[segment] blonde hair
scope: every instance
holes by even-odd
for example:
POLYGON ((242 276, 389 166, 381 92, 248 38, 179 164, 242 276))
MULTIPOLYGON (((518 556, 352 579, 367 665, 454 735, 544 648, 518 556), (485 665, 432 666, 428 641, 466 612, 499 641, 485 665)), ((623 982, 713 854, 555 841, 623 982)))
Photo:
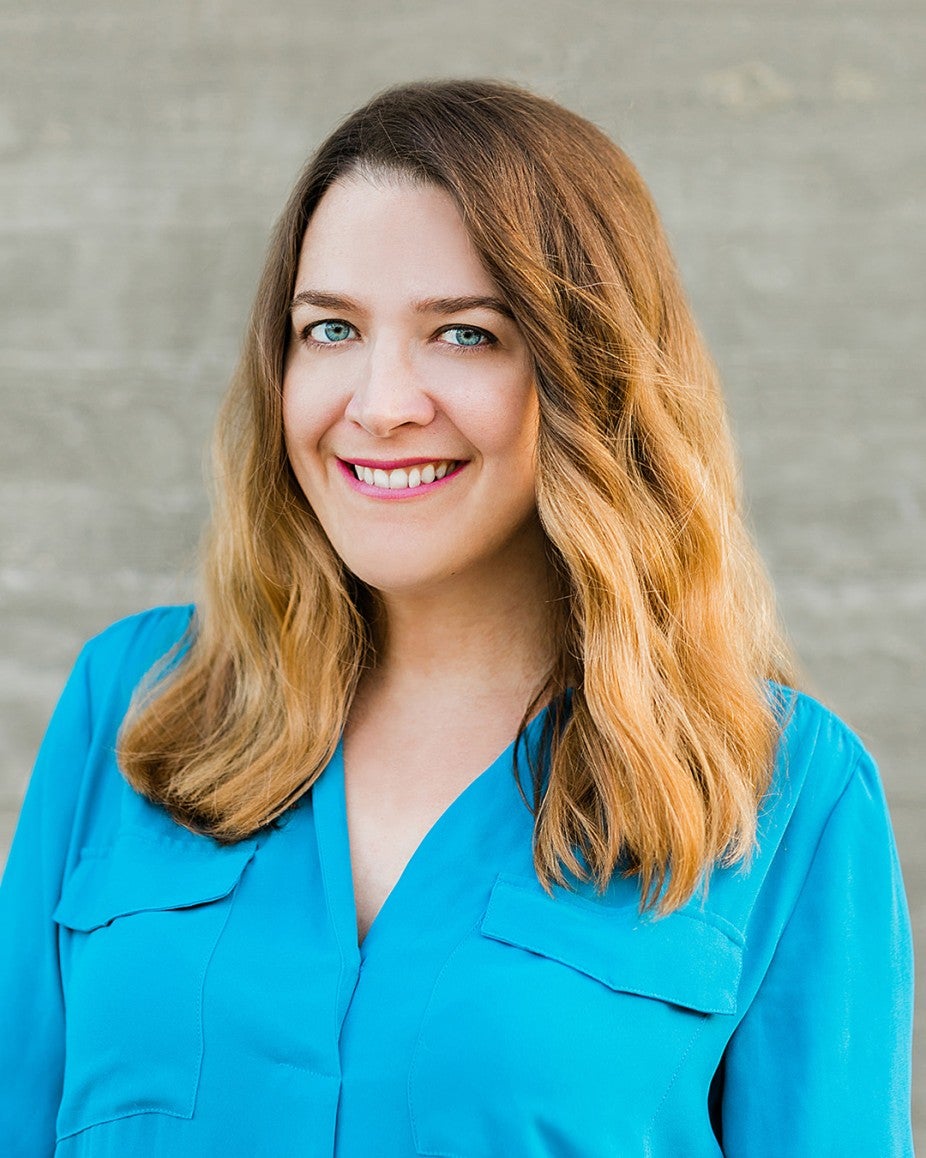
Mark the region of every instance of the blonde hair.
POLYGON ((563 597, 560 658, 535 703, 573 687, 571 710, 554 728, 545 790, 534 777, 534 863, 540 882, 567 884, 565 870, 604 889, 615 870, 639 874, 642 903, 668 912, 687 901, 714 864, 748 857, 780 727, 767 681, 789 679, 790 668, 767 582, 740 513, 736 467, 715 371, 693 322, 655 209, 643 181, 625 154, 592 124, 551 102, 504 83, 462 81, 407 85, 389 90, 353 114, 325 141, 299 178, 273 234, 239 366, 217 428, 215 512, 205 558, 205 592, 181 657, 139 702, 121 734, 119 756, 129 783, 166 807, 179 823, 231 843, 269 824, 308 790, 333 754, 363 668, 376 661, 371 615, 376 596, 350 574, 333 551, 291 471, 284 448, 281 403, 289 308, 303 233, 316 205, 330 184, 357 169, 397 174, 447 190, 534 354, 540 413, 536 502, 563 597))

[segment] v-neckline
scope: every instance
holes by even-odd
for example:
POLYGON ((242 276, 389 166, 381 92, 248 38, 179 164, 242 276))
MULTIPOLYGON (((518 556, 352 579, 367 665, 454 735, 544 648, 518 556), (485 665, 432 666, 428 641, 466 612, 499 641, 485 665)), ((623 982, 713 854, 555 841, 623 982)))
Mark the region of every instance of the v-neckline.
MULTIPOLYGON (((510 797, 505 793, 505 805, 522 803, 512 773, 512 758, 517 739, 511 741, 490 764, 461 790, 435 819, 412 852, 367 929, 363 939, 359 939, 356 900, 350 846, 342 736, 328 765, 312 790, 321 865, 331 920, 335 930, 343 961, 359 964, 365 959, 370 945, 379 938, 384 916, 387 922, 424 861, 433 852, 448 850, 447 830, 455 817, 475 799, 487 795, 491 799, 490 788, 503 769, 509 773, 510 797), (445 840, 437 841, 443 832, 445 840)), ((547 705, 530 721, 523 734, 517 760, 518 774, 523 786, 527 751, 534 749, 542 723, 549 709, 547 705)))

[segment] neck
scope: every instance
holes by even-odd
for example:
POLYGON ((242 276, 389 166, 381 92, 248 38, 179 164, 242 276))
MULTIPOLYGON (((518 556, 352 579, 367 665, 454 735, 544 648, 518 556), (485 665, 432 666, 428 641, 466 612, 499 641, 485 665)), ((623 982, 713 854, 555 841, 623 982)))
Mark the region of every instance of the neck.
POLYGON ((381 606, 379 655, 376 668, 367 676, 368 689, 383 693, 424 695, 431 700, 466 696, 524 699, 524 707, 543 685, 555 656, 554 590, 540 526, 525 530, 528 541, 496 561, 486 573, 461 575, 424 590, 378 593, 381 606))

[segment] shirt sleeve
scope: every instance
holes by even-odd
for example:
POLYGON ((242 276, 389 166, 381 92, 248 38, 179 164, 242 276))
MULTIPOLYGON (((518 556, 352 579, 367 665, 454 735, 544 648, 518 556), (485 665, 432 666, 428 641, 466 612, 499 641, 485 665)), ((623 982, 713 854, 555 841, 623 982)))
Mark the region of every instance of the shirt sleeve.
POLYGON ((57 943, 57 927, 52 919, 65 868, 82 772, 92 733, 86 650, 79 658, 51 720, 32 775, 0 888, 0 1152, 8 1158, 41 1158, 55 1153, 55 1121, 61 1093, 64 1057, 64 1012, 57 943))
POLYGON ((895 844, 878 773, 865 751, 826 822, 800 894, 758 992, 727 1048, 723 1067, 722 1146, 727 1158, 780 1158, 853 1154, 863 1158, 906 1158, 913 1155, 910 1118, 913 968, 910 925, 895 844))

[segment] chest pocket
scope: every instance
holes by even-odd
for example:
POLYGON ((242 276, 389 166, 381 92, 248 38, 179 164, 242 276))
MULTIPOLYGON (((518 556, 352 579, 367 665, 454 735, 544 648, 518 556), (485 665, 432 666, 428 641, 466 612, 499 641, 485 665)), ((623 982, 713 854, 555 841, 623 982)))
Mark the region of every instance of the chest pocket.
POLYGON ((694 1043, 712 1025, 723 1036, 732 1032, 742 960, 742 941, 735 929, 701 911, 682 910, 660 920, 640 917, 636 905, 618 908, 562 893, 550 899, 535 879, 499 875, 480 925, 456 948, 437 979, 421 1024, 409 1085, 410 1110, 418 1154, 473 1158, 490 1153, 586 1158, 641 1153, 641 1140, 684 1061, 697 1071, 694 1043))
POLYGON ((189 1118, 193 1115, 203 1051, 202 1002, 209 964, 228 918, 236 886, 257 845, 251 841, 222 848, 203 838, 164 840, 127 832, 111 847, 86 850, 64 887, 53 919, 58 923, 66 1018, 66 1066, 57 1126, 59 1140, 94 1125, 140 1113, 159 1113, 189 1118))

